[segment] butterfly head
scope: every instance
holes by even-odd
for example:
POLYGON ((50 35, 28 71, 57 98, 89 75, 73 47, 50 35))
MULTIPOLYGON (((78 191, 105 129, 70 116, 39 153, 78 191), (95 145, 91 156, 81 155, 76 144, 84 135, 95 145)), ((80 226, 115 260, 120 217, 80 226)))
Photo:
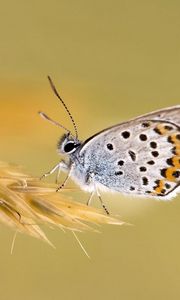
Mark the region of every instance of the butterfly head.
POLYGON ((81 144, 79 140, 78 140, 69 133, 65 134, 60 138, 60 139, 58 143, 58 152, 62 154, 70 154, 74 152, 78 149, 81 144))
POLYGON ((59 153, 64 154, 69 154, 73 153, 78 149, 81 144, 79 140, 78 139, 78 134, 77 127, 73 118, 67 106, 59 94, 50 76, 48 76, 48 79, 50 84, 53 91, 64 107, 70 118, 74 128, 75 134, 74 136, 66 127, 65 127, 59 123, 53 120, 44 113, 45 112, 40 111, 39 113, 41 117, 47 120, 51 123, 59 127, 64 129, 67 133, 62 136, 59 141, 57 146, 58 150, 59 153))

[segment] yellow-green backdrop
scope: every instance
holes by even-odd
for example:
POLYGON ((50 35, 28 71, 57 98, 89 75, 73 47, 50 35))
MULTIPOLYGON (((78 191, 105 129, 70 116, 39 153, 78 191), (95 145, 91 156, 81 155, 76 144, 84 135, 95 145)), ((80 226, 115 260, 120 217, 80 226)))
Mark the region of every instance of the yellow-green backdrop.
MULTIPOLYGON (((21 164, 31 173, 39 176, 53 166, 58 160, 56 145, 58 137, 64 132, 44 121, 36 113, 41 109, 66 126, 73 128, 66 113, 50 89, 46 76, 51 75, 75 118, 81 139, 85 139, 99 130, 126 119, 160 108, 180 103, 180 2, 175 0, 129 1, 102 0, 92 1, 39 0, 23 1, 1 1, 0 10, 0 136, 1 140, 0 160, 21 164)), ((132 300, 171 299, 175 300, 180 298, 180 197, 171 202, 125 198, 120 195, 104 195, 103 197, 110 211, 121 216, 121 218, 135 225, 121 227, 105 226, 101 228, 101 234, 89 233, 78 234, 92 260, 88 260, 81 251, 72 234, 44 228, 48 236, 58 249, 54 250, 40 241, 21 235, 17 237, 13 256, 9 255, 13 232, 1 225, 0 230, 0 296, 2 300, 16 299, 20 300, 79 299, 114 299, 132 300)))

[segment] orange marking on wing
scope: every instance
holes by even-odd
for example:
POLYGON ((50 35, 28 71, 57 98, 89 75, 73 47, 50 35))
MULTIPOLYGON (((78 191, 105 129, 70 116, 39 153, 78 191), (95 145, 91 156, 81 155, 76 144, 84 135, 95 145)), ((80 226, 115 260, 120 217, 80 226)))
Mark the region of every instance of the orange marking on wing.
POLYGON ((158 124, 160 125, 156 125, 158 126, 156 127, 160 134, 162 135, 166 134, 168 130, 166 130, 162 124, 158 124))
POLYGON ((166 172, 165 177, 166 177, 168 181, 177 182, 178 178, 176 178, 174 174, 176 173, 174 172, 178 171, 177 168, 177 167, 171 167, 167 169, 166 172))
POLYGON ((178 134, 173 134, 170 136, 173 143, 180 147, 180 141, 178 137, 178 134))
POLYGON ((180 145, 176 147, 175 145, 175 154, 178 156, 180 156, 180 145))
POLYGON ((176 132, 176 128, 173 127, 175 126, 164 124, 158 124, 156 127, 156 128, 159 133, 159 134, 164 135, 169 135, 167 134, 172 133, 176 132))
POLYGON ((174 145, 173 149, 172 149, 174 154, 176 155, 180 155, 180 140, 179 138, 180 134, 175 133, 173 134, 168 137, 168 141, 174 145))
POLYGON ((159 184, 158 185, 155 189, 155 192, 158 194, 160 194, 162 191, 163 190, 165 181, 164 180, 160 180, 159 184))
POLYGON ((180 155, 180 146, 179 149, 177 151, 177 155, 180 155))
POLYGON ((180 156, 174 156, 172 159, 173 166, 177 168, 177 169, 180 168, 180 156))

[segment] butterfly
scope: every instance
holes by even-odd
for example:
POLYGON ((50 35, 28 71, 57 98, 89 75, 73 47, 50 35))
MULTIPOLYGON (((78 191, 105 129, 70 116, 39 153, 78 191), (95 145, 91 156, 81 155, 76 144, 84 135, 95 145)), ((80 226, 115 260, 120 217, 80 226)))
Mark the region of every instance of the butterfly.
POLYGON ((76 124, 66 105, 57 91, 50 77, 48 77, 51 86, 54 92, 65 108, 70 117, 74 127, 75 133, 74 135, 66 128, 57 122, 52 120, 44 113, 40 111, 40 115, 52 123, 64 129, 67 133, 61 137, 58 143, 58 152, 66 157, 66 160, 62 160, 49 172, 42 176, 43 178, 57 170, 63 170, 68 172, 67 178, 61 186, 57 188, 57 191, 64 186, 70 176, 82 189, 91 193, 88 203, 89 203, 93 195, 97 194, 106 212, 108 212, 100 196, 100 191, 113 191, 133 195, 156 198, 164 200, 173 198, 179 192, 180 182, 180 105, 159 110, 110 127, 99 132, 89 138, 82 143, 79 139, 76 124))

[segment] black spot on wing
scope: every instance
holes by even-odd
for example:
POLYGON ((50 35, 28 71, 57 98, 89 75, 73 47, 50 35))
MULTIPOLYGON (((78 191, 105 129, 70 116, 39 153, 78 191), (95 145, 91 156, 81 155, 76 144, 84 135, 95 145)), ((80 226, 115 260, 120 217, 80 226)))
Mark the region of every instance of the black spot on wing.
POLYGON ((130 136, 130 132, 128 131, 123 131, 121 134, 124 139, 128 139, 130 136))
POLYGON ((115 174, 116 176, 121 175, 123 175, 123 171, 116 171, 115 174))
POLYGON ((159 152, 157 151, 153 151, 151 152, 152 156, 157 157, 159 156, 159 152))
POLYGON ((134 161, 136 160, 136 155, 134 151, 130 150, 128 152, 133 162, 134 161))
POLYGON ((166 161, 168 165, 173 166, 173 159, 172 158, 168 158, 166 161))
POLYGON ((148 185, 148 178, 146 177, 142 177, 142 181, 143 185, 148 185))
POLYGON ((136 190, 135 189, 135 187, 131 186, 130 189, 132 191, 136 190))
POLYGON ((138 169, 140 169, 140 172, 146 172, 147 170, 147 168, 143 166, 142 166, 138 169))
POLYGON ((175 178, 179 178, 180 176, 180 171, 176 170, 178 171, 174 171, 172 174, 175 178))
POLYGON ((152 160, 151 160, 147 162, 147 164, 152 165, 154 165, 156 163, 152 160))
POLYGON ((153 141, 151 142, 150 143, 150 147, 154 149, 157 148, 157 143, 153 141))
POLYGON ((124 165, 124 161, 123 160, 119 160, 118 163, 118 165, 123 166, 124 165))
POLYGON ((142 125, 142 127, 146 128, 150 126, 150 122, 143 122, 142 125))
POLYGON ((147 139, 147 135, 143 134, 141 134, 140 133, 139 138, 141 141, 146 141, 147 139))
POLYGON ((109 151, 113 150, 113 145, 110 143, 109 143, 106 145, 108 150, 111 150, 109 151))

